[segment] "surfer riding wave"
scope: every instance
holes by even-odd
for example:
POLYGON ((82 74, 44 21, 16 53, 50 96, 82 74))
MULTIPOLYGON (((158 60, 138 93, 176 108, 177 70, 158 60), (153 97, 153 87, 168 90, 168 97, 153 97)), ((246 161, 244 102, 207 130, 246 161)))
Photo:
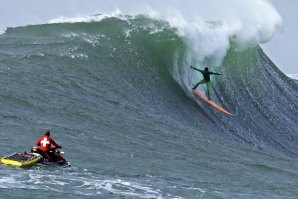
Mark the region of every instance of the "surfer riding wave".
POLYGON ((201 72, 204 78, 204 79, 198 82, 192 89, 196 89, 200 84, 204 84, 204 82, 207 86, 207 96, 210 101, 211 99, 211 84, 210 75, 221 75, 223 74, 212 72, 211 73, 208 69, 208 67, 204 67, 206 68, 203 70, 199 70, 201 69, 196 68, 191 65, 190 68, 191 68, 200 72, 201 72))

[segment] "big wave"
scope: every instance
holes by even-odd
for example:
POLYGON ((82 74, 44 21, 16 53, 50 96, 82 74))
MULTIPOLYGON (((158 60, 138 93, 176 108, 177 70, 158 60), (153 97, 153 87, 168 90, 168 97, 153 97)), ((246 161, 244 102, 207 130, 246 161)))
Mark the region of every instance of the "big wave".
MULTIPOLYGON (((201 1, 196 10, 191 8, 189 12, 171 9, 161 10, 157 8, 145 6, 142 11, 144 15, 125 15, 119 10, 110 14, 102 14, 76 18, 59 17, 51 20, 49 24, 12 28, 8 28, 1 40, 17 38, 41 47, 40 52, 29 52, 18 56, 28 58, 32 61, 40 62, 40 57, 57 57, 61 65, 68 65, 68 59, 79 60, 78 64, 83 71, 85 65, 118 66, 112 70, 114 75, 121 83, 121 89, 128 93, 132 93, 130 89, 142 88, 138 95, 132 95, 129 100, 122 103, 128 103, 131 108, 141 107, 150 115, 159 115, 170 114, 177 121, 192 121, 197 117, 199 121, 203 120, 207 125, 215 124, 213 131, 218 132, 225 137, 233 138, 272 152, 290 155, 297 155, 297 146, 293 143, 296 139, 297 98, 297 84, 281 73, 259 47, 260 43, 268 41, 281 23, 281 19, 277 12, 265 1, 229 1, 221 9, 209 2, 201 1), (224 75, 213 80, 213 99, 235 114, 236 118, 227 118, 199 101, 193 96, 190 89, 192 85, 202 77, 197 73, 193 73, 189 68, 190 63, 199 67, 209 66, 213 70, 221 71, 224 75), (200 116, 189 104, 192 100, 196 102, 200 116), (211 15, 206 11, 207 5, 213 5, 209 7, 210 11, 217 11, 217 15, 211 15), (261 9, 265 11, 256 13, 255 9, 261 9), (185 101, 185 96, 191 101, 185 101), (153 100, 148 101, 148 97, 153 100)), ((111 69, 107 68, 109 73, 100 70, 106 77, 110 76, 111 69)), ((87 73, 93 76, 98 69, 87 73)), ((109 88, 104 88, 106 94, 109 88)))
MULTIPOLYGON (((97 21, 81 22, 72 23, 68 22, 13 28, 9 28, 1 37, 8 40, 15 37, 38 46, 39 52, 28 52, 24 55, 18 55, 22 58, 27 57, 33 62, 41 62, 40 57, 54 57, 60 64, 65 66, 64 70, 71 70, 68 59, 79 60, 74 62, 80 66, 81 73, 85 73, 84 65, 102 66, 86 76, 95 75, 98 80, 98 86, 102 87, 99 82, 111 82, 110 78, 104 80, 95 73, 102 73, 107 77, 111 77, 111 71, 107 67, 112 67, 113 74, 116 78, 115 82, 121 82, 120 89, 126 93, 130 93, 137 88, 141 89, 138 94, 131 94, 128 101, 123 102, 142 109, 149 115, 160 115, 170 115, 174 121, 183 121, 204 120, 207 126, 213 123, 215 124, 213 131, 218 132, 225 137, 232 138, 275 153, 291 155, 297 155, 297 147, 294 143, 296 139, 297 97, 297 84, 282 73, 269 59, 258 45, 250 46, 243 49, 238 37, 231 37, 224 49, 228 49, 226 53, 200 53, 205 50, 201 43, 199 53, 194 46, 198 43, 190 44, 189 37, 183 35, 178 27, 173 27, 168 21, 153 19, 147 16, 122 17, 106 16, 97 21), (222 71, 223 75, 213 80, 213 99, 236 115, 234 118, 228 118, 202 103, 193 96, 190 87, 202 77, 190 70, 189 64, 194 64, 198 67, 210 66, 214 70, 222 71), (200 116, 193 109, 191 101, 196 101, 200 116), (184 96, 192 100, 186 103, 184 96), (104 66, 108 71, 102 70, 104 66), (53 50, 53 44, 57 46, 53 50)), ((215 31, 221 24, 208 23, 209 28, 215 31)), ((201 40, 207 39, 198 33, 197 37, 201 40)), ((105 87, 103 92, 108 93, 109 87, 105 87)), ((111 85, 115 90, 119 83, 111 85)), ((212 42, 214 46, 218 42, 212 42)))

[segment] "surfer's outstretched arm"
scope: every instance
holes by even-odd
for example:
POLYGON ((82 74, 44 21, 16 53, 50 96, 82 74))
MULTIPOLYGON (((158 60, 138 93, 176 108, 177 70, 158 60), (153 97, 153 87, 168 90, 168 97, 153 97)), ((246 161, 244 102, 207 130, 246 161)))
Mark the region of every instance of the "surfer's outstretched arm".
POLYGON ((190 64, 190 68, 191 68, 198 71, 202 73, 204 71, 199 69, 198 69, 194 67, 191 65, 190 64))

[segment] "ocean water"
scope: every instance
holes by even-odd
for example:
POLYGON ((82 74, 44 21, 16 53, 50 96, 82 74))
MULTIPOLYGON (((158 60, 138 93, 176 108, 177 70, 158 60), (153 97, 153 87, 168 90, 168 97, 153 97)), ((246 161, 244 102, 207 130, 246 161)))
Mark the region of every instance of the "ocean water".
MULTIPOLYGON (((0 79, 1 83, 0 102, 0 135, 1 156, 18 151, 29 151, 36 141, 46 130, 50 130, 54 139, 62 146, 67 160, 71 162, 72 168, 64 169, 35 166, 27 168, 18 168, 0 165, 0 198, 108 198, 298 198, 298 119, 298 83, 284 74, 270 60, 257 44, 244 48, 239 48, 239 39, 231 40, 224 55, 217 50, 201 51, 205 56, 196 53, 201 49, 193 48, 187 37, 168 22, 141 15, 131 17, 106 17, 96 21, 57 22, 50 24, 46 24, 9 28, 0 36, 0 79), (189 68, 190 64, 202 69, 207 65, 214 71, 224 74, 212 77, 212 100, 236 115, 231 117, 212 108, 193 95, 191 87, 203 77, 189 68)), ((210 27, 216 29, 218 24, 211 22, 210 27)), ((204 93, 204 85, 198 88, 204 93)))

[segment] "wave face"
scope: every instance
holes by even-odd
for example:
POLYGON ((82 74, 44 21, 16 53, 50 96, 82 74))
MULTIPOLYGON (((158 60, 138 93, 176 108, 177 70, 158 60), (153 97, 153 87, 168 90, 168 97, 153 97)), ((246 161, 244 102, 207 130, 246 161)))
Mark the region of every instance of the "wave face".
POLYGON ((258 46, 239 50, 240 43, 231 38, 226 55, 220 54, 220 62, 217 55, 213 56, 208 53, 202 57, 177 28, 164 21, 142 16, 120 18, 108 17, 96 22, 59 23, 9 28, 0 37, 1 103, 1 141, 4 153, 9 153, 13 150, 23 151, 25 147, 30 146, 47 130, 51 130, 54 138, 62 145, 75 168, 72 172, 49 172, 42 170, 16 171, 5 167, 1 168, 0 188, 7 190, 7 198, 13 195, 12 190, 20 188, 23 195, 31 194, 31 190, 53 196, 52 191, 45 191, 46 187, 52 187, 55 196, 63 196, 67 198, 79 198, 92 196, 109 197, 111 193, 116 197, 133 198, 239 198, 240 193, 244 198, 273 197, 288 197, 297 196, 297 189, 290 189, 297 184, 297 150, 298 86, 296 82, 282 74, 258 46), (212 79, 212 99, 236 115, 229 117, 208 106, 193 95, 190 87, 202 78, 198 73, 190 70, 190 63, 202 68, 207 65, 223 74, 212 79), (19 182, 28 182, 21 186, 19 182))

